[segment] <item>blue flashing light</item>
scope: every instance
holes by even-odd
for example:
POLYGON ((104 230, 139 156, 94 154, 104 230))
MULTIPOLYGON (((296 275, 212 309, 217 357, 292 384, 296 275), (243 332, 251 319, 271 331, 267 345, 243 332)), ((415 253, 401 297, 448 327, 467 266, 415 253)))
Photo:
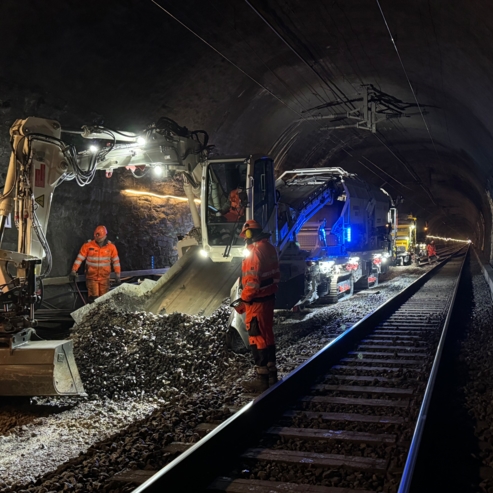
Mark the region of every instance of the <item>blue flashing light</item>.
POLYGON ((351 242, 351 229, 349 226, 347 229, 347 242, 351 242))

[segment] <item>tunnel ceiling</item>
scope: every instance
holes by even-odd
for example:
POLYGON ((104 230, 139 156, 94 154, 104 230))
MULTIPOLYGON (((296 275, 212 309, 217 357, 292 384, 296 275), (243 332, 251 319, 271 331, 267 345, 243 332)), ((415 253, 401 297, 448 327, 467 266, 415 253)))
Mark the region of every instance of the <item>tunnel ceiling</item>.
POLYGON ((2 35, 0 112, 5 123, 33 114, 60 119, 63 125, 75 126, 102 117, 108 126, 131 130, 165 115, 192 129, 206 129, 217 154, 269 153, 276 158, 277 171, 303 167, 340 166, 404 199, 403 209, 428 222, 434 234, 473 239, 489 248, 492 222, 489 196, 492 189, 493 75, 493 10, 486 0, 418 0, 414 1, 368 0, 234 0, 159 0, 159 6, 150 0, 61 1, 41 2, 2 0, 0 26, 2 35), (354 126, 365 124, 361 116, 365 93, 375 108, 376 132, 354 126), (24 94, 37 95, 36 103, 24 104, 23 114, 13 114, 11 100, 24 94))

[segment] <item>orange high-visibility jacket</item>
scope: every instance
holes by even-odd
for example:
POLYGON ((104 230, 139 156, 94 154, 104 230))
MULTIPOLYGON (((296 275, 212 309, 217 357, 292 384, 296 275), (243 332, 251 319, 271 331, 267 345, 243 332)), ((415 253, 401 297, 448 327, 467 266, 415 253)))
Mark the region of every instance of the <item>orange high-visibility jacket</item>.
POLYGON ((90 240, 82 246, 71 270, 77 272, 82 262, 86 259, 86 278, 92 280, 104 280, 110 278, 111 268, 111 264, 116 274, 121 274, 121 268, 117 249, 115 245, 109 241, 100 247, 94 240, 90 240))
POLYGON ((240 297, 247 302, 272 295, 277 292, 280 279, 280 273, 278 255, 275 247, 269 241, 266 237, 247 246, 250 253, 242 262, 242 281, 243 289, 240 297))
POLYGON ((427 252, 428 256, 435 256, 436 254, 436 249, 434 245, 430 244, 428 244, 427 247, 427 252))

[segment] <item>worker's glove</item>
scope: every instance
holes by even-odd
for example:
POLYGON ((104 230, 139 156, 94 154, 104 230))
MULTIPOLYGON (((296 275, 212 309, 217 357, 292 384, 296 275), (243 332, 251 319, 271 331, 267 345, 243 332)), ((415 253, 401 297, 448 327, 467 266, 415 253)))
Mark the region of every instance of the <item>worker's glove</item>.
POLYGON ((237 313, 241 315, 242 314, 246 312, 246 302, 240 298, 231 303, 230 306, 230 307, 234 308, 237 313))
POLYGON ((76 282, 78 278, 78 276, 77 272, 73 271, 71 271, 69 275, 69 281, 72 282, 76 282))
POLYGON ((121 284, 121 280, 119 276, 116 276, 115 281, 115 286, 120 286, 121 284))

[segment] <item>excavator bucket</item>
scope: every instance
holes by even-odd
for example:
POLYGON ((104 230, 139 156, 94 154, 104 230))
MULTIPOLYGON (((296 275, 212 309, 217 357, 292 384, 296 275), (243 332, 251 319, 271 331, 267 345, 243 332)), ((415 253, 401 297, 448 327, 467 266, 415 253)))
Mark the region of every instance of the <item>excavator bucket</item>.
POLYGON ((73 344, 71 340, 56 340, 52 341, 30 341, 15 348, 0 347, 0 396, 43 396, 66 395, 85 395, 83 385, 75 361, 73 353, 73 344))
POLYGON ((146 303, 145 310, 156 314, 162 312, 169 313, 178 312, 193 315, 200 315, 209 316, 221 305, 224 300, 230 296, 230 291, 240 274, 242 258, 234 258, 229 262, 214 262, 210 259, 201 257, 197 251, 189 251, 158 281, 149 294, 149 298, 146 303), (172 271, 176 267, 176 271, 172 271))
POLYGON ((123 309, 139 311, 145 311, 157 314, 178 312, 190 315, 199 315, 210 316, 230 294, 231 289, 241 272, 241 258, 234 258, 229 262, 213 262, 208 258, 204 258, 199 255, 197 249, 190 249, 157 281, 146 280, 139 286, 124 284, 97 299, 92 303, 80 308, 71 314, 76 323, 80 323, 101 303, 112 305, 117 309, 123 309))

